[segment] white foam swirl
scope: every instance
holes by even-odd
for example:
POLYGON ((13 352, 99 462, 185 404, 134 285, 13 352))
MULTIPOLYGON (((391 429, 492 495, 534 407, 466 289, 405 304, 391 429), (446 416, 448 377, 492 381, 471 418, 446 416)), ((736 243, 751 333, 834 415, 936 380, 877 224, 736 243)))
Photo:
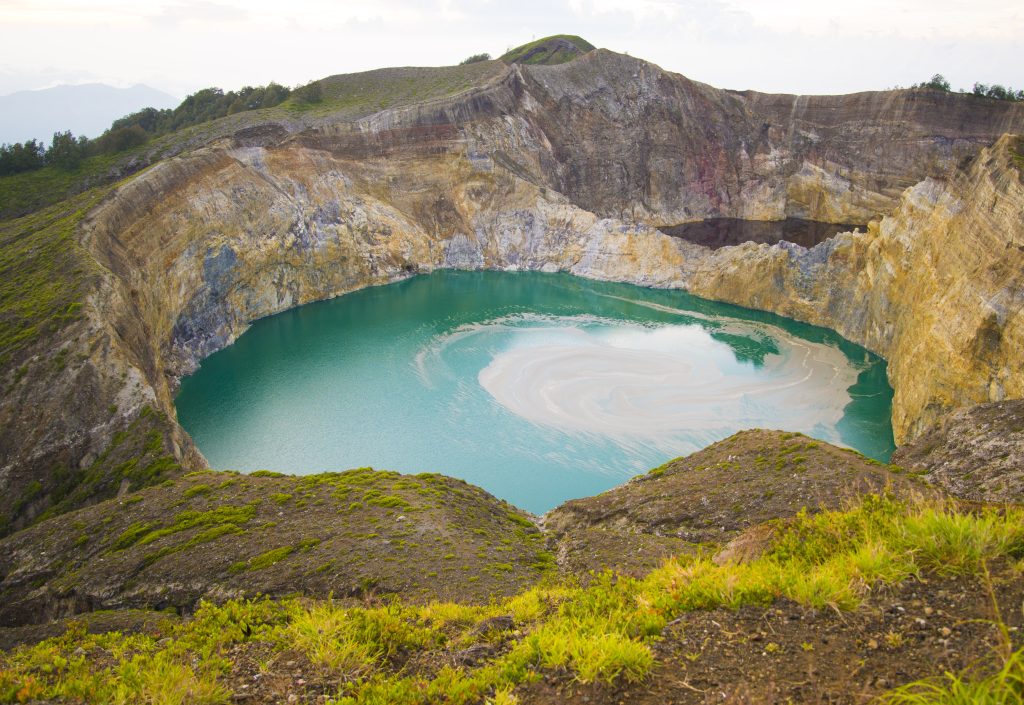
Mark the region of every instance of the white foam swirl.
POLYGON ((663 440, 669 445, 678 434, 758 426, 833 433, 849 399, 846 389, 854 383, 858 372, 838 349, 789 336, 779 329, 772 332, 781 354, 766 356, 765 365, 755 372, 738 365, 723 370, 722 360, 731 356, 726 344, 715 340, 700 326, 672 325, 650 328, 621 324, 611 329, 560 329, 557 344, 518 344, 496 355, 477 377, 481 385, 501 406, 530 421, 570 431, 600 434, 609 438, 663 440))

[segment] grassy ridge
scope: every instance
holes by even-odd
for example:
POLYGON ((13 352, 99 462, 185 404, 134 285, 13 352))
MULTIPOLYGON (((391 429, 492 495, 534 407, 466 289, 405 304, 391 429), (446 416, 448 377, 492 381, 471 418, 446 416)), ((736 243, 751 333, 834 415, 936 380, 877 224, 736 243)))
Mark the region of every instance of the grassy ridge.
MULTIPOLYGON (((329 702, 348 705, 385 703, 476 702, 486 698, 496 703, 515 703, 515 687, 567 668, 581 681, 642 680, 655 664, 651 645, 670 621, 686 611, 768 604, 784 596, 807 606, 853 609, 874 585, 930 574, 984 575, 988 561, 1024 559, 1024 509, 968 509, 936 501, 907 503, 871 495, 849 510, 799 516, 778 525, 777 539, 764 555, 748 563, 716 565, 706 554, 672 559, 640 580, 607 573, 585 587, 550 583, 483 607, 437 602, 417 606, 396 601, 376 608, 299 600, 230 601, 220 606, 205 603, 191 621, 167 624, 156 633, 127 636, 117 633, 90 635, 80 628, 34 646, 20 648, 0 657, 0 703, 52 698, 71 701, 88 696, 91 702, 227 703, 233 695, 229 677, 247 648, 264 654, 296 653, 330 676, 329 702), (469 651, 481 656, 452 667, 452 656, 469 651)), ((976 702, 1019 702, 1024 656, 1008 649, 1001 672, 905 687, 892 694, 892 702, 940 702, 954 688, 971 688, 976 702), (1005 691, 1018 700, 984 700, 1005 691)))
POLYGON ((72 593, 91 601, 92 608, 159 605, 191 612, 203 596, 220 594, 281 596, 295 592, 321 598, 331 595, 400 594, 409 599, 487 601, 493 594, 513 595, 554 571, 554 558, 545 548, 542 533, 516 509, 463 482, 432 474, 409 476, 366 468, 303 477, 203 471, 162 482, 180 470, 164 452, 158 428, 166 421, 152 411, 118 435, 118 446, 97 458, 99 484, 89 468, 70 477, 71 494, 61 495, 61 483, 49 488, 53 497, 62 497, 51 514, 65 508, 60 503, 88 491, 88 497, 110 496, 128 479, 132 488, 161 483, 122 498, 88 506, 5 539, 0 555, 0 623, 22 624, 25 611, 39 608, 41 596, 72 593))
POLYGON ((579 56, 595 49, 594 45, 575 35, 553 35, 516 47, 500 57, 500 62, 511 63, 554 65, 568 62, 579 56))
POLYGON ((48 166, 32 171, 0 177, 0 218, 9 218, 31 213, 78 194, 91 184, 96 185, 110 182, 116 178, 116 166, 118 162, 129 157, 130 152, 111 155, 101 155, 85 158, 75 169, 67 169, 55 166, 48 166))
POLYGON ((358 119, 384 109, 404 106, 453 95, 485 83, 501 75, 505 68, 499 61, 486 61, 457 66, 389 68, 357 73, 331 76, 320 80, 324 98, 322 103, 305 107, 291 100, 284 105, 284 109, 315 114, 331 115, 342 119, 358 119))

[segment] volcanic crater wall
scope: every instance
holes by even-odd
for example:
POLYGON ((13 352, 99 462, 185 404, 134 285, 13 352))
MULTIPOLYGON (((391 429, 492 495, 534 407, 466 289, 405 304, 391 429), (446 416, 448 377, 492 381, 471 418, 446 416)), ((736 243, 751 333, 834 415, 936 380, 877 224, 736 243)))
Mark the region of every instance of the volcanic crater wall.
MULTIPOLYGON (((313 126, 262 125, 159 163, 116 189, 83 223, 80 238, 104 271, 91 302, 89 327, 112 351, 90 363, 106 380, 92 396, 93 413, 63 461, 78 465, 102 452, 117 429, 150 403, 172 418, 176 380, 212 351, 230 343, 251 320, 301 304, 440 267, 544 270, 665 287, 685 287, 700 295, 773 311, 827 326, 888 358, 897 398, 893 422, 898 440, 914 436, 925 422, 949 408, 1020 394, 1021 221, 1024 199, 1009 132, 1024 132, 1024 111, 1017 105, 924 91, 902 91, 813 98, 720 91, 632 58, 600 50, 558 67, 510 67, 495 80, 456 96, 346 122, 325 120, 313 126), (790 216, 867 224, 863 232, 843 234, 809 251, 785 244, 709 250, 660 233, 651 227, 714 216, 774 219, 790 216), (118 421, 96 421, 117 396, 118 421)), ((54 458, 29 439, 4 448, 4 466, 28 468, 17 477, 45 477, 54 458)), ((187 468, 203 465, 184 433, 172 423, 169 446, 187 468)))

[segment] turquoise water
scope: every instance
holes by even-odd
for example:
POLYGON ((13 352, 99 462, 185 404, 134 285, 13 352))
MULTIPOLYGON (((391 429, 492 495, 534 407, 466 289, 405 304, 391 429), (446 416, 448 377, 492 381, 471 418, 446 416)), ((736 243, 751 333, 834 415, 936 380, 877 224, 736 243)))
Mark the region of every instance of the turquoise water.
POLYGON ((893 450, 890 416, 892 392, 886 381, 884 361, 828 330, 671 291, 591 281, 560 274, 443 271, 305 306, 257 321, 235 343, 204 360, 196 373, 184 379, 176 402, 179 419, 214 468, 250 471, 265 469, 303 474, 365 466, 409 472, 439 472, 465 479, 525 509, 541 513, 570 498, 596 494, 677 456, 689 453, 744 428, 761 427, 800 431, 886 461, 893 450))

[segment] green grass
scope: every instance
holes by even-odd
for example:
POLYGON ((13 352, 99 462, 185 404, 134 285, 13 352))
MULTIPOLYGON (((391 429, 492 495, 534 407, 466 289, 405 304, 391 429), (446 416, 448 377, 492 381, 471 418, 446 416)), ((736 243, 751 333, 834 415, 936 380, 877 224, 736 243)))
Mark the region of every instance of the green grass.
MULTIPOLYGON (((76 227, 85 214, 102 196, 103 192, 93 191, 30 216, 0 223, 0 369, 16 363, 27 350, 82 317, 82 299, 99 270, 74 238, 76 227)), ((6 184, 0 184, 1 194, 6 184)))
POLYGON ((364 501, 369 505, 390 508, 405 508, 410 506, 410 503, 400 497, 392 495, 382 495, 369 497, 367 492, 367 496, 364 496, 364 501))
POLYGON ((1014 146, 1011 148, 1010 153, 1011 158, 1014 164, 1021 173, 1021 178, 1024 179, 1024 137, 1017 137, 1014 142, 1014 146))
MULTIPOLYGON (((472 703, 488 698, 508 698, 513 687, 549 674, 571 673, 581 682, 639 681, 655 664, 651 645, 670 621, 691 610, 768 604, 782 596, 813 607, 854 608, 874 585, 936 572, 985 576, 985 562, 1024 556, 1024 508, 962 510, 953 504, 929 503, 905 504, 889 498, 869 497, 848 510, 798 516, 779 525, 779 537, 772 550, 750 563, 717 565, 706 555, 675 557, 640 580, 610 573, 595 576, 587 587, 549 583, 485 606, 435 602, 419 605, 394 601, 379 607, 356 607, 330 601, 282 600, 230 601, 220 606, 203 603, 193 620, 165 627, 162 641, 154 636, 89 635, 80 630, 0 656, 0 702, 16 702, 19 693, 39 699, 69 697, 76 693, 95 692, 97 700, 116 702, 226 702, 230 650, 248 639, 273 644, 275 652, 298 651, 340 683, 333 704, 380 703, 472 703), (512 640, 475 666, 419 672, 392 665, 398 654, 431 663, 445 663, 449 653, 494 638, 512 640), (479 625, 496 616, 512 616, 515 631, 496 635, 479 625), (103 663, 88 660, 98 646, 107 652, 103 663)), ((1017 651, 1001 671, 916 684, 892 693, 890 702, 1019 702, 1022 655, 1017 651)), ((260 569, 286 557, 302 546, 274 549, 247 561, 244 569, 260 569)), ((125 543, 152 534, 152 527, 136 526, 123 534, 125 543)))
POLYGON ((290 546, 286 546, 269 550, 251 558, 247 561, 242 561, 234 564, 229 568, 230 572, 235 573, 246 571, 252 571, 265 569, 290 556, 296 549, 290 546))
POLYGON ((202 528, 208 531, 229 526, 214 535, 208 534, 206 540, 210 540, 238 528, 252 519, 256 512, 257 502, 239 506, 225 505, 203 512, 188 510, 179 513, 172 524, 163 527, 158 523, 138 523, 130 525, 114 542, 111 550, 125 550, 135 545, 144 546, 174 534, 196 528, 202 528))
POLYGON ((516 47, 500 57, 500 61, 507 63, 541 64, 550 65, 565 63, 576 58, 580 54, 562 49, 553 52, 543 48, 545 44, 558 39, 566 40, 575 46, 583 54, 595 49, 593 45, 576 35, 553 35, 516 47))
POLYGON ((244 529, 230 522, 213 525, 199 532, 185 542, 173 545, 165 546, 144 556, 143 565, 148 566, 166 556, 181 552, 202 544, 210 542, 227 535, 244 533, 244 529))
POLYGON ((182 495, 183 499, 189 499, 201 495, 208 495, 213 491, 213 487, 203 484, 198 484, 186 489, 182 495))
POLYGON ((244 561, 240 561, 234 564, 229 568, 229 572, 236 573, 260 570, 268 568, 295 553, 308 551, 320 544, 320 539, 303 539, 297 546, 286 546, 272 549, 244 561))
POLYGON ((78 167, 70 170, 51 166, 28 172, 0 177, 0 219, 7 219, 31 213, 77 195, 90 188, 111 183, 118 178, 117 163, 129 159, 131 155, 127 153, 96 156, 84 159, 78 167))
POLYGON ((914 682, 891 691, 878 700, 883 705, 1021 705, 1024 701, 1024 649, 1013 652, 996 672, 988 675, 971 672, 957 674, 946 672, 943 677, 914 682))
POLYGON ((132 524, 117 537, 112 546, 112 551, 125 550, 138 543, 140 539, 159 527, 159 524, 155 522, 136 522, 132 524))
POLYGON ((663 464, 648 471, 647 476, 654 478, 663 476, 667 470, 672 467, 673 464, 682 459, 680 458, 675 458, 663 464))

